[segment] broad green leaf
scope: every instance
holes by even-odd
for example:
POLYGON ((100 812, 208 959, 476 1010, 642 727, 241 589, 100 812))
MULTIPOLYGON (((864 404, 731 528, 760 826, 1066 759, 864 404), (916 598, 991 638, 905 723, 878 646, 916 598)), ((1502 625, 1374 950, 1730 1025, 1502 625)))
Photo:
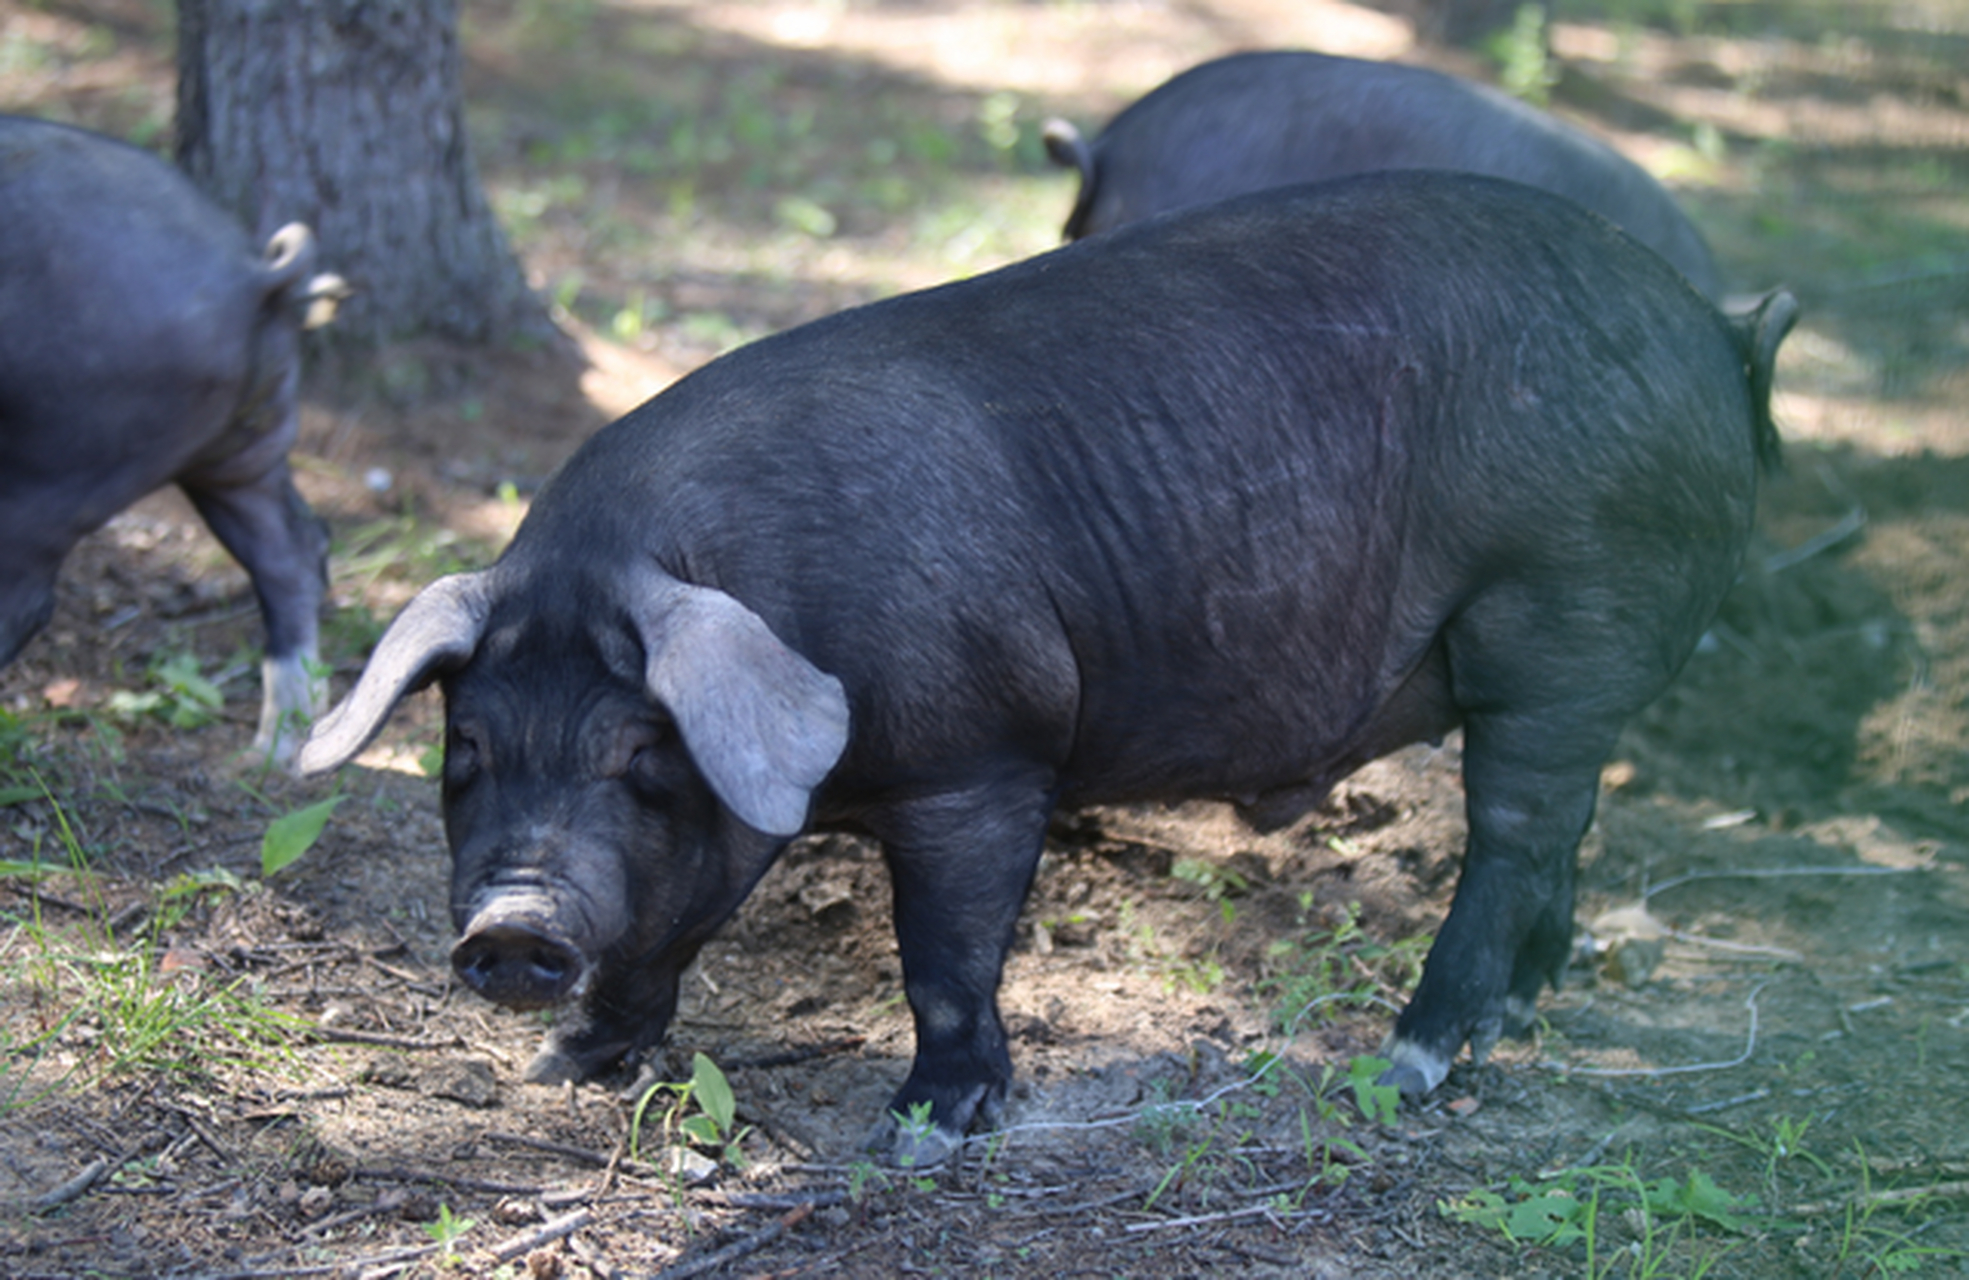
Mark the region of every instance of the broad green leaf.
POLYGON ((271 877, 304 855, 318 839, 331 813, 345 797, 336 794, 325 800, 279 817, 269 824, 262 846, 262 868, 264 876, 271 877))
POLYGON ((734 1094, 724 1073, 708 1056, 700 1052, 693 1056, 692 1094, 705 1113, 717 1125, 721 1139, 727 1138, 733 1130, 736 1111, 734 1094))

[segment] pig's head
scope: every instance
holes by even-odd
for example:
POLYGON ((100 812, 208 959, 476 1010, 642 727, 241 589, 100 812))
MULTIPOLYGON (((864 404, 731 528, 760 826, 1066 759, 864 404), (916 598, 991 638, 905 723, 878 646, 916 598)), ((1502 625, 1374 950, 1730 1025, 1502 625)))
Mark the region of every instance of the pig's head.
POLYGON ((660 1039, 674 1011, 678 979, 703 942, 744 897, 782 846, 806 824, 811 794, 844 750, 849 719, 841 685, 779 641, 757 615, 723 592, 685 584, 660 572, 560 575, 548 582, 501 567, 437 581, 415 598, 386 632, 354 690, 316 729, 300 756, 304 773, 332 768, 358 752, 403 695, 435 679, 443 682, 447 723, 442 805, 453 861, 451 909, 460 933, 452 964, 462 981, 503 1006, 537 1009, 581 997, 583 1017, 566 1024, 528 1074, 537 1079, 583 1078, 660 1039))

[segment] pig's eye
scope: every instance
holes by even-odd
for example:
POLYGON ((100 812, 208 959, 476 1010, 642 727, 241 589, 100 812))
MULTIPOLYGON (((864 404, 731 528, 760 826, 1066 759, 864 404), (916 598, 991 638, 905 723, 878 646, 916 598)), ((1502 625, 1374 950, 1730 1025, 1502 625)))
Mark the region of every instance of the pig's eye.
POLYGON ((675 785, 677 771, 675 734, 669 728, 652 726, 637 738, 631 753, 625 773, 632 785, 646 791, 662 791, 675 785))
POLYGON ((447 737, 444 764, 444 772, 448 780, 455 785, 464 782, 478 772, 483 763, 484 753, 480 736, 475 730, 467 726, 454 726, 447 737))

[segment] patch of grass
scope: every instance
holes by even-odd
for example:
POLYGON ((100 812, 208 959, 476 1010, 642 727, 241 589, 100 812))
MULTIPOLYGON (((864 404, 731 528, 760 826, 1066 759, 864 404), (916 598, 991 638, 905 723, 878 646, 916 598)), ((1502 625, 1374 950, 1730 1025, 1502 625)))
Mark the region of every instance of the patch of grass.
MULTIPOLYGON (((1338 923, 1273 942, 1267 951, 1266 972, 1257 987, 1271 1002, 1276 1023, 1285 1031, 1295 1029, 1311 1009, 1333 1004, 1357 1006, 1396 999, 1411 989, 1418 979, 1432 939, 1421 934, 1389 944, 1376 941, 1360 926, 1360 903, 1348 903, 1338 923)), ((1310 893, 1300 897, 1300 921, 1303 928, 1308 923, 1313 905, 1310 893)))
POLYGON ((1119 910, 1119 927, 1126 938, 1129 959, 1143 969, 1158 976, 1168 990, 1183 988, 1207 995, 1222 986, 1226 976, 1225 971, 1213 951, 1197 956, 1176 955, 1157 935, 1152 924, 1138 920, 1133 900, 1124 899, 1119 910))
POLYGON ((409 513, 369 522, 340 535, 330 557, 337 586, 360 598, 385 579, 421 586, 438 577, 484 567, 493 559, 493 551, 447 528, 409 513))
POLYGON ((153 662, 146 675, 146 687, 141 690, 115 690, 106 705, 110 714, 127 720, 154 717, 177 729, 197 729, 213 723, 223 711, 224 695, 218 684, 201 673, 198 656, 183 651, 162 655, 153 662))
POLYGON ((1710 1274, 1729 1249, 1728 1244, 1699 1239, 1700 1230, 1745 1231, 1757 1198, 1731 1194, 1698 1168, 1683 1177, 1643 1178, 1629 1159, 1617 1164, 1573 1168, 1536 1181, 1513 1176, 1502 1189, 1480 1188, 1437 1205, 1443 1217, 1497 1232, 1515 1244, 1567 1250, 1584 1259, 1581 1274, 1591 1280, 1618 1274, 1635 1278, 1700 1277, 1710 1274))
POLYGON ((1925 1213, 1936 1200, 1917 1188, 1913 1194, 1875 1191, 1872 1180, 1872 1166, 1862 1145, 1855 1143, 1860 1184, 1840 1208, 1830 1264, 1832 1274, 1853 1274, 1856 1265, 1861 1275, 1908 1275, 1921 1273, 1929 1262, 1969 1258, 1969 1251, 1923 1243, 1918 1237, 1924 1225, 1901 1226, 1908 1216, 1925 1213))
POLYGON ((267 1006, 249 981, 208 972, 201 959, 166 949, 163 935, 204 897, 240 889, 237 879, 222 871, 182 875, 159 891, 146 928, 127 940, 118 936, 108 902, 64 806, 44 790, 60 861, 43 861, 38 840, 33 861, 0 867, 0 875, 29 884, 25 913, 15 916, 0 948, 0 961, 17 981, 5 1005, 8 1021, 0 1030, 0 1108, 14 1107, 65 1084, 129 1075, 206 1079, 219 1066, 262 1066, 282 1056, 295 1021, 267 1006), (84 919, 57 927, 44 914, 42 896, 51 880, 84 902, 84 919), (52 1075, 35 1070, 52 1060, 52 1075))

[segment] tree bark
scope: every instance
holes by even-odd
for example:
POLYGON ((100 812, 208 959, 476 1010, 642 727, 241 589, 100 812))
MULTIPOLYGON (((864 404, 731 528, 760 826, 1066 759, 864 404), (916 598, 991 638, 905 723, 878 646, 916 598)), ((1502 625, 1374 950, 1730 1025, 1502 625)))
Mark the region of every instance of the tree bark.
POLYGON ((179 0, 177 152, 179 162, 199 185, 262 239, 289 220, 308 223, 321 245, 323 267, 341 274, 355 290, 331 331, 336 341, 367 345, 428 334, 479 345, 548 337, 554 332, 543 303, 531 293, 482 192, 463 128, 457 0, 179 0))

